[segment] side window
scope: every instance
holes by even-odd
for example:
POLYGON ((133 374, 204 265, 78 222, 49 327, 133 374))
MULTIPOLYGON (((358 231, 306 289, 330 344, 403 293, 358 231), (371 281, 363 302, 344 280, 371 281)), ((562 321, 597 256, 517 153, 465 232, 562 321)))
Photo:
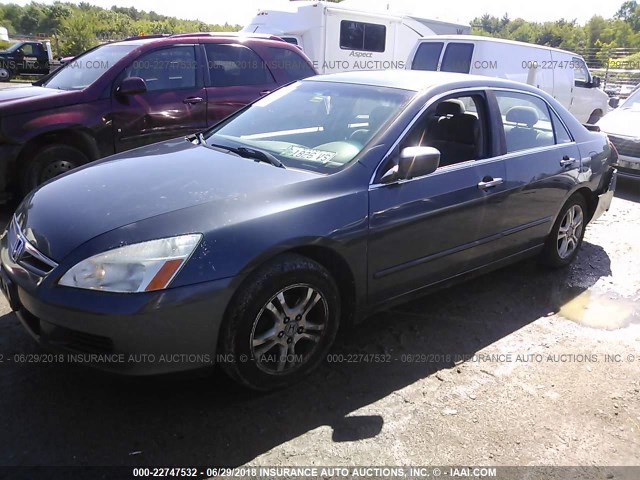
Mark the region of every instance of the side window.
POLYGON ((450 166, 459 163, 486 158, 487 134, 485 127, 485 101, 483 95, 464 95, 447 98, 430 107, 416 123, 401 143, 401 148, 416 146, 432 146, 441 152, 440 167, 450 166))
POLYGON ((386 26, 377 24, 343 20, 340 27, 340 49, 367 51, 376 52, 384 52, 386 41, 386 26))
POLYGON ((412 69, 417 70, 436 71, 437 69, 440 57, 444 44, 441 42, 424 42, 419 45, 412 63, 412 69))
POLYGON ((274 80, 265 63, 260 56, 251 49, 245 46, 236 44, 216 44, 210 43, 205 45, 205 49, 208 59, 208 67, 210 71, 211 81, 211 85, 215 87, 263 85, 273 83, 274 80))
POLYGON ((441 67, 441 71, 460 73, 469 73, 471 64, 474 47, 474 44, 458 43, 449 43, 446 48, 441 67))
POLYGON ((44 55, 44 49, 42 45, 38 44, 34 44, 33 46, 32 44, 32 55, 35 56, 40 57, 44 55))
POLYGON ((194 46, 176 46, 153 51, 143 55, 133 62, 127 71, 126 77, 140 77, 145 80, 148 92, 190 88, 196 88, 196 63, 194 46))
POLYGON ((553 145, 556 143, 554 134, 553 125, 550 115, 550 111, 546 103, 541 99, 532 95, 497 91, 496 95, 502 120, 508 153, 553 145))
POLYGON ((585 87, 590 82, 590 78, 589 71, 583 59, 577 57, 573 57, 572 62, 574 70, 574 76, 575 86, 581 87, 585 87))
POLYGON ((560 120, 556 114, 552 110, 551 115, 555 136, 556 144, 564 144, 574 142, 564 125, 560 120))
POLYGON ((293 81, 313 76, 316 74, 312 68, 304 58, 298 53, 290 49, 275 47, 268 47, 270 58, 268 65, 269 69, 273 72, 282 72, 288 81, 293 81))
POLYGON ((29 44, 24 44, 21 49, 24 55, 27 56, 34 56, 33 45, 29 44))

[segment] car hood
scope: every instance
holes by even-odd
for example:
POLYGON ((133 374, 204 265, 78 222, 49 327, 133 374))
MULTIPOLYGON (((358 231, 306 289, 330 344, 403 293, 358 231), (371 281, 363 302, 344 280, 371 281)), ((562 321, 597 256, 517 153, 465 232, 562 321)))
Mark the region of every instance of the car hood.
POLYGON ((636 137, 640 137, 640 109, 626 109, 622 106, 603 117, 597 124, 603 132, 613 135, 636 137))
POLYGON ((44 110, 49 108, 77 102, 82 94, 82 91, 69 91, 36 86, 17 86, 0 89, 0 114, 24 113, 36 109, 44 110))
POLYGON ((151 145, 104 159, 54 179, 29 195, 17 210, 16 217, 25 236, 39 251, 55 261, 60 261, 80 245, 106 232, 146 219, 207 203, 212 205, 207 222, 211 222, 211 216, 223 224, 228 223, 238 209, 249 209, 258 202, 266 202, 285 186, 321 177, 318 173, 297 170, 277 168, 269 164, 257 162, 191 143, 183 139, 151 145))

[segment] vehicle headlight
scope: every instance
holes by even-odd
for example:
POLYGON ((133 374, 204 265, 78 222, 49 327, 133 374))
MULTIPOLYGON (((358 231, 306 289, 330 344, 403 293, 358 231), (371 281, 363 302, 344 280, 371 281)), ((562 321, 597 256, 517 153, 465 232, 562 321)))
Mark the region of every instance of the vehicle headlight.
POLYGON ((114 292, 130 293, 154 291, 166 288, 193 252, 201 239, 201 234, 191 234, 149 241, 120 247, 95 255, 80 262, 67 271, 59 281, 60 285, 78 288, 114 292))

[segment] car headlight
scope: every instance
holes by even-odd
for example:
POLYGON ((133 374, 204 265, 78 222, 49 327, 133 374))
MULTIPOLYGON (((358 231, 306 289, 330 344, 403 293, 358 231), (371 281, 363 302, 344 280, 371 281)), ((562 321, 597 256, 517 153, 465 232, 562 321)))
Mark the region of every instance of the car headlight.
POLYGON ((80 262, 67 271, 59 281, 60 285, 78 288, 123 293, 145 292, 163 289, 167 287, 178 272, 194 251, 202 236, 198 234, 191 234, 149 241, 120 247, 95 255, 80 262))

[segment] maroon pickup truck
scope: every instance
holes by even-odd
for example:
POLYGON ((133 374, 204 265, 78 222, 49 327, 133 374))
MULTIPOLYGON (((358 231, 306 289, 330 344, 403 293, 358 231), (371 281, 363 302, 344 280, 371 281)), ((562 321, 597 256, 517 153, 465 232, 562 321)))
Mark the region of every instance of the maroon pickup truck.
POLYGON ((83 164, 108 155, 206 129, 256 99, 292 81, 317 74, 312 64, 300 49, 275 37, 260 35, 206 34, 181 34, 157 38, 134 38, 93 48, 31 86, 0 89, 0 200, 6 200, 14 194, 22 195, 51 178, 83 164))

